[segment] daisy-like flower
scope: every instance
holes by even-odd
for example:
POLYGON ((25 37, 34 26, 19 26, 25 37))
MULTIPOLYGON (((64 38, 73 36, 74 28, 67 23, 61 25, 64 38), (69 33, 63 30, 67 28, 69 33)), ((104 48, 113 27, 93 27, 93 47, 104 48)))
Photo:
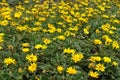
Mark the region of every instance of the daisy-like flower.
POLYGON ((83 54, 73 54, 71 59, 75 62, 75 63, 80 61, 83 57, 83 54))
POLYGON ((102 44, 102 41, 98 39, 95 39, 94 42, 94 44, 98 45, 102 44))
POLYGON ((103 57, 104 62, 109 63, 111 62, 111 59, 108 57, 103 57))
POLYGON ((10 57, 9 58, 5 58, 4 61, 5 64, 8 65, 12 64, 16 64, 16 63, 15 59, 14 59, 10 57))
POLYGON ((105 66, 104 65, 99 63, 100 64, 97 64, 95 69, 98 71, 100 71, 104 72, 105 70, 105 66))
POLYGON ((67 69, 67 73, 70 74, 71 74, 75 75, 77 72, 77 70, 76 69, 72 67, 68 67, 67 69))
POLYGON ((26 57, 26 59, 30 62, 36 62, 37 60, 37 56, 32 54, 28 54, 26 57))
POLYGON ((89 74, 89 76, 94 78, 98 78, 99 75, 98 72, 96 72, 90 71, 89 74))
POLYGON ((37 64, 35 63, 31 63, 30 67, 29 65, 28 68, 28 72, 29 70, 32 74, 35 70, 36 72, 37 64))
POLYGON ((60 73, 62 73, 63 69, 64 70, 63 66, 57 66, 57 71, 60 73))

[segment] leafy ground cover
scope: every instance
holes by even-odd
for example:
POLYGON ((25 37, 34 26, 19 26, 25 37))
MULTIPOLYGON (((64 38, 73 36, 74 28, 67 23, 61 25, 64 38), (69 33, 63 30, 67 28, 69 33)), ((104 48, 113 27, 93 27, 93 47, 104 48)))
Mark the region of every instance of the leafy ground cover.
POLYGON ((120 80, 120 22, 120 0, 76 0, 73 2, 68 1, 64 2, 64 1, 55 2, 51 0, 47 0, 40 4, 39 0, 25 0, 22 2, 17 3, 17 5, 13 3, 5 0, 0 1, 0 79, 3 80, 120 80))

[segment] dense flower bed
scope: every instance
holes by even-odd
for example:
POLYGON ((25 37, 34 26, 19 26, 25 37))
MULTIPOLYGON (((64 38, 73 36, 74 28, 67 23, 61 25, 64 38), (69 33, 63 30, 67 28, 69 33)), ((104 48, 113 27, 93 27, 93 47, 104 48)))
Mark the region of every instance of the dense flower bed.
POLYGON ((120 4, 120 0, 76 0, 73 2, 62 2, 64 1, 57 2, 46 0, 41 4, 38 0, 25 0, 22 2, 20 2, 16 5, 12 6, 5 0, 0 1, 0 79, 3 80, 119 80, 120 78, 120 65, 119 67, 120 59, 120 4))

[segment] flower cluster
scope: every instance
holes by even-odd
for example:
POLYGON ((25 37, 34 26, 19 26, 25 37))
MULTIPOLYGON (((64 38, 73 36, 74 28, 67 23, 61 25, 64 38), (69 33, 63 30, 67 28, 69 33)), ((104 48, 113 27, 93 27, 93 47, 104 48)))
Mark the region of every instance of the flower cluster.
POLYGON ((89 69, 91 69, 89 73, 90 76, 94 78, 97 78, 108 69, 111 67, 109 66, 118 66, 118 63, 115 61, 111 60, 111 58, 105 56, 102 58, 99 56, 91 56, 89 60, 90 60, 90 62, 88 66, 89 69), (109 63, 110 63, 110 64, 109 65, 109 63), (114 63, 115 63, 115 64, 114 65, 114 63))
POLYGON ((112 80, 116 79, 116 80, 120 79, 119 72, 120 72, 120 68, 119 64, 120 60, 120 53, 119 55, 120 49, 120 26, 119 28, 120 22, 120 0, 1 0, 0 3, 0 72, 1 72, 0 76, 1 80, 12 80, 10 79, 19 80, 24 80, 22 79, 29 80, 79 80, 77 79, 86 80, 112 80))

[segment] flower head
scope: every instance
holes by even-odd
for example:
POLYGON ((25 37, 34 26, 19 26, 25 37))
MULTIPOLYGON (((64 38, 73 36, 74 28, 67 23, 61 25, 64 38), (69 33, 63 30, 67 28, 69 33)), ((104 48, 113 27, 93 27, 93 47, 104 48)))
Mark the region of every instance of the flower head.
POLYGON ((95 33, 96 32, 98 35, 100 33, 99 29, 96 29, 95 33))
POLYGON ((61 35, 60 34, 57 38, 60 40, 65 40, 65 36, 61 35))
POLYGON ((26 59, 30 62, 36 62, 37 60, 37 56, 32 54, 29 55, 29 53, 26 57, 26 59))
POLYGON ((103 57, 104 62, 109 63, 111 62, 111 59, 108 57, 103 57))
POLYGON ((25 52, 29 52, 30 51, 29 48, 22 48, 22 51, 25 52))
POLYGON ((89 76, 94 78, 98 78, 99 75, 98 72, 96 72, 90 71, 89 74, 89 76))
POLYGON ((68 67, 67 70, 68 75, 69 74, 73 74, 73 75, 77 73, 77 70, 76 69, 72 67, 68 67))
POLYGON ((41 44, 37 44, 36 46, 35 44, 35 49, 39 49, 43 46, 41 44))
POLYGON ((36 72, 37 64, 35 63, 31 63, 30 67, 29 65, 28 68, 28 72, 29 70, 32 74, 35 70, 36 72))
POLYGON ((117 41, 113 41, 112 46, 113 49, 119 49, 119 45, 117 41))
POLYGON ((14 15, 15 18, 20 18, 22 14, 21 12, 16 12, 14 15))
POLYGON ((102 41, 98 40, 100 39, 95 39, 94 42, 94 44, 98 45, 102 44, 102 41))
POLYGON ((29 47, 29 43, 24 43, 23 42, 22 47, 29 47))
POLYGON ((75 52, 75 50, 74 49, 66 48, 64 49, 64 53, 66 53, 70 54, 70 53, 74 54, 75 52))
POLYGON ((73 54, 71 59, 76 63, 76 62, 80 61, 83 57, 83 55, 81 54, 73 54))
POLYGON ((113 63, 112 61, 112 65, 117 66, 118 66, 118 64, 115 60, 113 63))
POLYGON ((8 20, 4 20, 0 22, 2 23, 0 25, 5 26, 7 26, 9 24, 8 20))
POLYGON ((101 57, 97 56, 91 56, 90 59, 90 61, 94 62, 97 61, 98 62, 102 60, 101 57))
POLYGON ((95 69, 98 71, 100 71, 104 72, 105 70, 105 69, 104 65, 99 63, 100 64, 97 64, 95 69))
POLYGON ((51 43, 51 40, 46 38, 43 38, 43 41, 46 45, 51 43))
POLYGON ((96 67, 95 63, 91 62, 93 63, 89 63, 88 68, 96 69, 94 68, 96 67))
POLYGON ((88 29, 84 28, 83 31, 84 34, 89 34, 89 33, 88 29))
POLYGON ((6 65, 15 64, 16 63, 15 59, 14 59, 10 57, 9 58, 5 58, 4 61, 4 62, 6 65))
POLYGON ((63 69, 64 69, 63 66, 57 66, 57 71, 60 73, 62 73, 63 69))

